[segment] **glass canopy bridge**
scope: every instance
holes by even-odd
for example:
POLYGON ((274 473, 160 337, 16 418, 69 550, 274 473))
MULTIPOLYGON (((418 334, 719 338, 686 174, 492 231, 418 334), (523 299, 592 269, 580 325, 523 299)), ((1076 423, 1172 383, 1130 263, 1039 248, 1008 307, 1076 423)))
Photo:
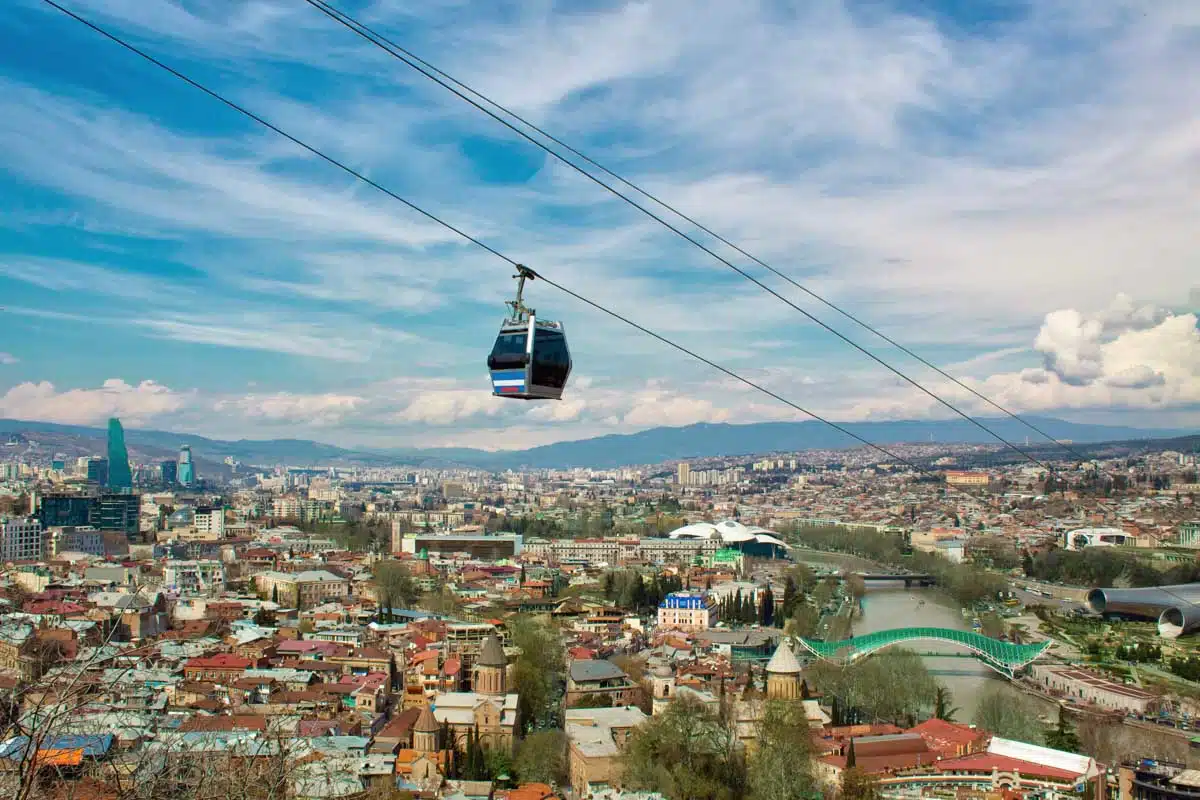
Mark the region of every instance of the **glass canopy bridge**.
POLYGON ((991 638, 973 632, 931 627, 913 627, 880 631, 833 642, 820 641, 797 637, 801 646, 820 659, 843 664, 849 664, 887 647, 913 641, 937 641, 948 642, 964 649, 992 669, 1010 678, 1043 654, 1052 644, 1048 641, 1032 644, 1015 644, 991 638))

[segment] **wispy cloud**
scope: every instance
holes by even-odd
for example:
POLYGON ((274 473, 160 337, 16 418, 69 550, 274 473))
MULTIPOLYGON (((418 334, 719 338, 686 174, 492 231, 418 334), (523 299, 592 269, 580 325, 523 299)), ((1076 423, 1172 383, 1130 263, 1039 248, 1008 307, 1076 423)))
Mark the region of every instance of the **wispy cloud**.
MULTIPOLYGON (((1192 391, 1184 298, 1194 285, 1200 132, 1193 117, 1200 87, 1177 78, 1200 71, 1199 20, 1189 4, 1048 0, 984 17, 984 8, 817 2, 520 4, 510 8, 375 0, 345 5, 449 70, 521 110, 908 345, 1022 409, 1136 408, 1177 417, 1192 391), (1053 310, 1105 308, 1117 291, 1176 314, 1171 327, 1107 332, 1075 356, 1101 376, 1082 386, 1045 367, 1043 342, 1065 364, 1070 353, 1046 331, 1084 330, 1053 310)), ((540 311, 566 320, 577 364, 595 381, 560 404, 522 411, 492 402, 481 379, 482 357, 511 284, 509 268, 434 225, 77 31, 80 64, 114 64, 144 77, 136 94, 44 65, 37 48, 50 19, 24 1, 0 13, 21 43, 0 75, 7 110, 0 122, 1 191, 32 201, 11 203, 0 283, 14 291, 1 331, 57 313, 65 331, 113 324, 149 341, 136 364, 154 374, 156 340, 353 365, 355 388, 325 372, 300 396, 264 360, 258 395, 215 386, 198 411, 276 431, 318 425, 323 436, 352 438, 371 425, 395 426, 399 438, 503 444, 509 429, 532 441, 696 420, 788 418, 795 413, 748 394, 666 348, 535 283, 529 293, 540 311)), ((782 305, 301 3, 259 0, 235 5, 78 0, 72 6, 118 29, 522 261, 729 366, 763 374, 772 387, 821 412, 850 419, 936 413, 935 408, 782 305)), ((734 253, 727 256, 880 354, 900 355, 734 253)))

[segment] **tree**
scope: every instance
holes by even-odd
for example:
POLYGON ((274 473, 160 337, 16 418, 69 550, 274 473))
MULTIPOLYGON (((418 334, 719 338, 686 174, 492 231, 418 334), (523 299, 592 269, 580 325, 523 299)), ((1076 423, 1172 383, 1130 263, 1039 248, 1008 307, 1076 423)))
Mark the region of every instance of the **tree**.
POLYGON ((866 591, 865 580, 859 575, 851 573, 847 573, 845 577, 845 587, 846 591, 855 601, 859 601, 865 595, 866 591))
POLYGON ((845 767, 849 769, 856 767, 856 756, 853 736, 850 738, 849 744, 847 752, 845 767))
POLYGON ((1058 750, 1076 753, 1080 752, 1080 741, 1075 731, 1067 719, 1065 708, 1060 706, 1056 725, 1045 733, 1045 746, 1058 750))
POLYGON ((276 621, 275 613, 263 607, 259 607, 254 614, 253 621, 256 625, 263 626, 274 626, 276 621))
POLYGON ((1036 708, 1022 695, 998 687, 985 695, 981 699, 973 721, 980 728, 995 735, 1034 744, 1041 744, 1044 738, 1037 720, 1036 708))
POLYGON ((842 774, 840 791, 839 795, 842 800, 879 800, 880 795, 878 778, 855 767, 844 770, 842 774))
POLYGON ((951 692, 946 687, 939 685, 936 690, 934 716, 935 718, 949 722, 953 722, 955 714, 960 710, 956 707, 952 707, 953 699, 951 692))
POLYGON ((557 730, 547 730, 533 733, 520 742, 516 754, 514 768, 518 779, 523 783, 533 782, 551 784, 561 784, 567 781, 567 742, 564 732, 557 730))
POLYGON ((630 788, 660 792, 672 800, 724 800, 745 795, 747 782, 746 771, 733 722, 719 717, 694 697, 675 698, 663 712, 632 731, 622 758, 624 784, 630 788))
POLYGON ((560 728, 560 702, 566 679, 565 672, 566 658, 561 636, 546 616, 541 618, 519 614, 508 622, 508 628, 514 645, 521 651, 514 664, 514 684, 519 687, 519 715, 527 731, 560 728))
POLYGON ((778 701, 767 701, 758 728, 758 743, 748 764, 748 778, 750 793, 756 800, 801 800, 812 796, 815 785, 812 767, 812 739, 803 705, 799 703, 778 701))
POLYGON ((775 600, 774 595, 769 585, 762 597, 760 622, 764 627, 773 625, 775 612, 775 600))
POLYGON ((380 618, 382 622, 392 621, 392 609, 398 604, 405 608, 412 608, 421 596, 421 592, 412 578, 404 564, 398 561, 386 560, 376 564, 373 569, 373 577, 376 590, 377 606, 380 610, 380 618))

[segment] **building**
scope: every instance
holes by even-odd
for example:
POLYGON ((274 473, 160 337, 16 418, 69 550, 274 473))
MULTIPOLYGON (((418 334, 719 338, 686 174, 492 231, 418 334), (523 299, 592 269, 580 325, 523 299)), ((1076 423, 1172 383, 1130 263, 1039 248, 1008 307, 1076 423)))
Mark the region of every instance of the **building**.
POLYGON ((522 552, 523 540, 521 534, 509 533, 500 533, 488 535, 448 534, 421 534, 404 534, 399 538, 400 550, 395 550, 396 538, 393 534, 393 551, 414 554, 425 551, 431 556, 450 557, 460 553, 465 553, 475 560, 496 561, 515 558, 522 552))
POLYGON ((266 598, 285 606, 297 608, 309 608, 331 600, 343 598, 349 594, 350 584, 349 580, 324 570, 312 570, 295 573, 268 571, 255 575, 257 590, 266 598))
POLYGON ((161 483, 167 486, 174 486, 177 482, 177 463, 172 460, 161 461, 160 468, 161 476, 161 483))
POLYGON ((659 605, 657 624, 661 627, 668 627, 688 631, 696 631, 705 630, 716 621, 716 604, 702 592, 693 592, 683 591, 670 593, 659 605))
POLYGON ((717 540, 723 547, 737 549, 751 556, 770 558, 786 557, 790 547, 771 531, 760 527, 748 526, 736 520, 728 519, 717 523, 699 522, 686 525, 669 533, 669 538, 683 540, 717 540))
POLYGON ((614 707, 612 708, 568 709, 565 713, 564 726, 568 741, 568 773, 574 797, 586 798, 607 788, 619 788, 622 774, 621 753, 633 730, 649 718, 637 707, 614 707))
POLYGON ((1200 795, 1200 770, 1190 769, 1182 763, 1150 759, 1122 763, 1118 771, 1119 800, 1196 800, 1200 795))
POLYGON ((691 469, 689 464, 685 462, 681 462, 677 467, 677 483, 681 486, 687 486, 691 485, 691 469))
POLYGON ((109 488, 115 490, 131 490, 133 485, 132 476, 125 440, 123 428, 118 418, 110 418, 108 422, 107 445, 108 477, 105 485, 109 488))
POLYGON ((1079 550, 1089 547, 1110 547, 1136 544, 1136 536, 1131 535, 1118 528, 1081 528, 1069 531, 1063 534, 1063 547, 1068 550, 1079 550))
POLYGON ((193 524, 197 533, 201 538, 220 539, 224 537, 226 527, 224 507, 213 508, 202 506, 195 509, 193 524))
POLYGON ((448 725, 451 733, 460 745, 466 742, 469 733, 473 731, 485 749, 496 749, 512 752, 516 727, 518 695, 507 691, 507 661, 499 639, 494 633, 485 639, 474 668, 475 692, 445 692, 437 694, 432 710, 438 723, 448 725))
POLYGON ((85 473, 87 481, 102 486, 106 486, 108 482, 108 464, 106 459, 96 458, 88 458, 85 464, 85 473))
POLYGON ((48 557, 52 558, 62 553, 81 553, 89 555, 104 556, 106 552, 103 534, 92 526, 69 527, 53 527, 47 532, 48 552, 48 557))
POLYGON ((1200 520, 1194 522, 1184 523, 1179 526, 1179 545, 1189 547, 1200 547, 1200 520))
POLYGON ((945 472, 945 480, 948 485, 959 487, 987 487, 990 481, 990 477, 988 473, 984 472, 964 471, 958 470, 950 470, 945 472))
POLYGON ((99 519, 99 504, 96 496, 78 495, 52 494, 38 498, 36 514, 44 529, 56 527, 81 527, 95 525, 99 519))
POLYGON ((177 478, 179 485, 186 488, 191 487, 195 484, 197 478, 192 458, 191 448, 187 445, 182 445, 178 456, 176 472, 177 478))
POLYGON ((98 501, 99 507, 98 526, 101 531, 115 531, 123 533, 130 539, 136 538, 139 531, 139 525, 141 498, 138 494, 103 494, 98 501))
POLYGON ((183 594, 209 594, 214 591, 223 589, 225 585, 225 572, 223 563, 215 560, 169 560, 164 567, 163 578, 164 586, 183 594))
POLYGON ((193 658, 184 663, 184 678, 189 681, 204 681, 229 682, 240 678, 246 670, 258 666, 254 660, 227 653, 210 656, 193 658))
POLYGON ((716 553, 721 547, 721 541, 710 539, 692 539, 592 537, 576 539, 530 539, 523 544, 522 552, 555 563, 608 564, 653 563, 690 563, 716 553))
POLYGON ((620 667, 608 660, 573 660, 569 668, 565 699, 566 708, 608 705, 612 707, 633 704, 640 690, 620 667))
POLYGON ((802 668, 786 639, 782 639, 766 667, 767 679, 767 700, 797 700, 802 698, 802 668))
POLYGON ((45 559, 46 546, 44 529, 37 518, 18 518, 7 521, 0 530, 0 561, 41 561, 45 559))
POLYGON ((1034 681, 1074 702, 1094 704, 1103 708, 1119 710, 1129 713, 1144 714, 1151 710, 1158 700, 1157 696, 1134 686, 1114 682, 1084 669, 1068 665, 1035 663, 1031 666, 1032 676, 1034 681))

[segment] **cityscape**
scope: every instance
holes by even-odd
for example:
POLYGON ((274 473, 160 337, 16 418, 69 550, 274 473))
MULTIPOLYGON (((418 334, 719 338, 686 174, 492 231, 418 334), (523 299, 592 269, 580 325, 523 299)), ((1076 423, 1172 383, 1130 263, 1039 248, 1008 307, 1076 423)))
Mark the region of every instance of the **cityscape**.
POLYGON ((1116 796, 1131 780, 1183 798, 1200 748, 1200 526, 1196 454, 1141 440, 1123 457, 1037 469, 1027 465, 964 469, 981 447, 911 445, 937 473, 817 451, 700 459, 621 468, 489 472, 466 468, 230 465, 229 477, 206 476, 188 444, 171 460, 131 461, 123 424, 115 418, 92 440, 98 453, 71 459, 30 446, 34 433, 7 434, 30 459, 0 464, 4 613, 0 658, 14 729, 2 746, 13 783, 121 795, 114 781, 176 796, 234 796, 268 778, 279 784, 266 795, 313 798, 374 796, 671 798, 682 776, 662 767, 679 725, 734 748, 693 753, 691 759, 734 759, 696 767, 715 793, 721 781, 763 781, 764 760, 809 794, 864 791, 891 798, 1009 790, 1029 796, 1116 796))
POLYGON ((499 0, 8 0, 0 15, 0 800, 1200 800, 1200 80, 1199 0, 499 0))

